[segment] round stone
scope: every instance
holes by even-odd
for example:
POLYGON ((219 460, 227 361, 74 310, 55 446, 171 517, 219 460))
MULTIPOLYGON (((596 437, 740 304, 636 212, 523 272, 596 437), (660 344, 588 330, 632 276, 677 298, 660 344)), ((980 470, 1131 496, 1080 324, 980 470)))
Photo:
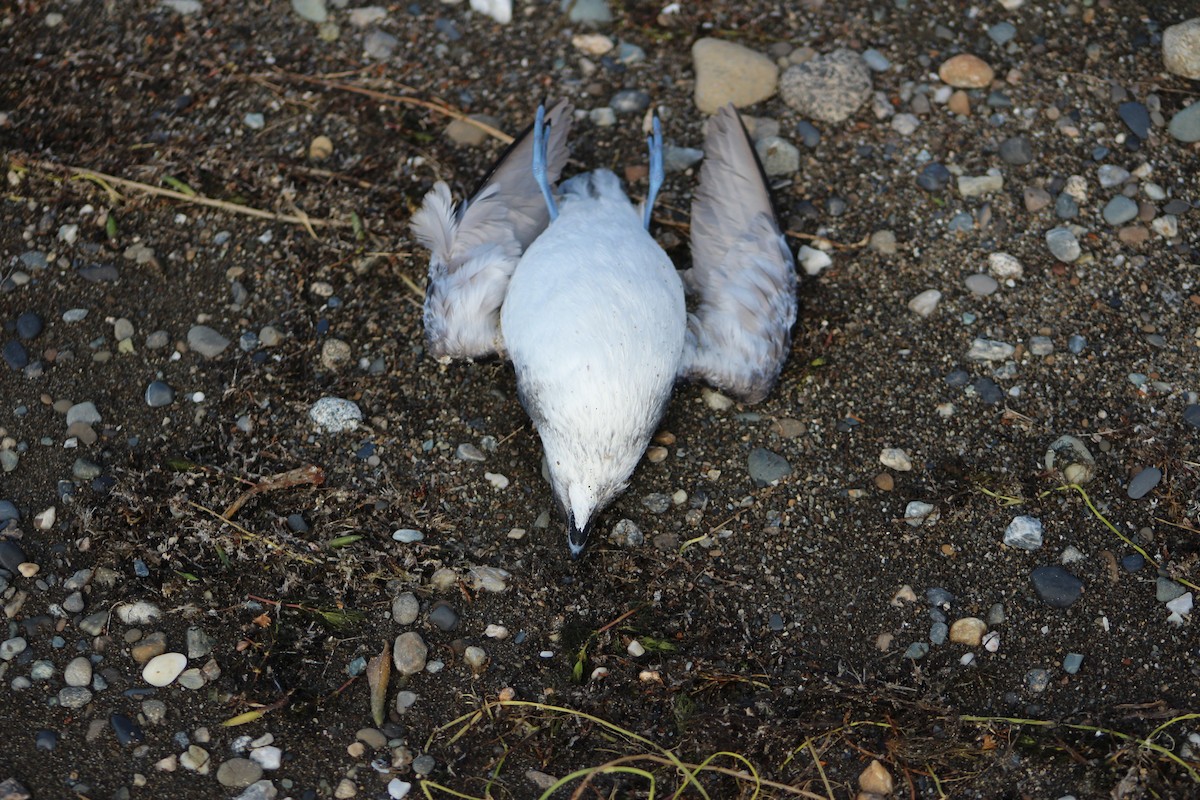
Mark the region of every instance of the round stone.
POLYGON ((1066 608, 1075 603, 1082 594, 1083 584, 1081 580, 1059 566, 1044 566, 1034 569, 1031 573, 1030 578, 1038 597, 1045 603, 1054 608, 1066 608))
POLYGON ((855 113, 872 95, 872 82, 869 68, 861 56, 853 51, 842 48, 823 56, 818 56, 804 63, 791 66, 784 72, 779 85, 780 94, 786 104, 808 118, 831 123, 842 122, 855 113))
POLYGON ((403 675, 412 675, 420 672, 425 668, 428 652, 428 648, 420 634, 414 631, 409 631, 398 636, 393 646, 393 661, 398 671, 403 675))
POLYGON ((1002 142, 999 148, 999 155, 1005 163, 1016 166, 1028 164, 1033 160, 1033 153, 1032 144, 1027 136, 1013 136, 1002 142))
POLYGON ((1082 252, 1079 242, 1073 232, 1066 228, 1059 227, 1049 230, 1045 237, 1047 245, 1053 256, 1060 261, 1067 263, 1073 262, 1079 258, 1082 252))
POLYGON ((89 659, 84 656, 80 656, 73 659, 69 662, 64 670, 63 675, 64 682, 69 686, 76 687, 88 686, 92 678, 92 665, 89 659))
POLYGON ((1132 499, 1140 499, 1156 487, 1161 480, 1162 476, 1162 471, 1154 467, 1150 467, 1140 471, 1130 482, 1127 488, 1127 494, 1132 499))
POLYGON ((983 620, 973 617, 969 617, 956 620, 949 628, 949 638, 951 642, 972 647, 980 647, 984 635, 987 631, 987 625, 983 620))
POLYGON ((947 60, 939 67, 938 74, 942 81, 948 85, 957 88, 983 88, 990 85, 994 77, 994 69, 979 57, 969 54, 959 54, 947 60))
POLYGON ((263 769, 261 765, 250 759, 244 758, 233 758, 222 763, 217 770, 217 780, 224 786, 235 788, 242 788, 256 782, 262 777, 263 769))
POLYGON ((160 408, 171 404, 174 400, 175 396, 175 392, 169 385, 162 381, 157 380, 150 383, 147 387, 145 393, 145 401, 150 408, 160 408))
POLYGON ((143 670, 143 679, 152 686, 163 687, 172 683, 183 672, 187 664, 187 658, 183 653, 169 652, 155 656, 148 661, 143 670))

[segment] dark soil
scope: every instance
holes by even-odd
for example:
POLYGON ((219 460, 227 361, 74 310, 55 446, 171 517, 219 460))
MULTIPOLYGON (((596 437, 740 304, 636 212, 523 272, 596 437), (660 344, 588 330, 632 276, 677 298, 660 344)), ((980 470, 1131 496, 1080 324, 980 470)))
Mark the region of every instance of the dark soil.
MULTIPOLYGON (((1123 147, 1114 86, 1139 99, 1157 93, 1167 120, 1198 87, 1162 71, 1161 29, 1200 13, 1196 2, 980 5, 978 15, 949 0, 908 3, 692 4, 661 20, 659 3, 620 3, 609 35, 645 47, 646 61, 582 78, 558 3, 518 2, 512 26, 430 0, 393 6, 383 27, 401 42, 391 62, 365 62, 361 35, 339 11, 340 38, 326 43, 283 2, 205 2, 204 13, 186 18, 150 2, 20 3, 0 13, 0 144, 8 177, 0 219, 0 319, 8 342, 18 313, 38 311, 47 326, 27 348, 44 369, 33 376, 0 365, 0 435, 27 446, 0 489, 24 514, 13 531, 39 575, 11 578, 1 639, 24 635, 29 651, 0 667, 0 779, 15 777, 38 797, 233 797, 213 776, 155 768, 204 726, 214 761, 226 760, 234 736, 272 733, 286 760, 271 777, 284 797, 327 796, 348 776, 364 797, 384 797, 391 776, 417 782, 400 749, 348 753, 358 729, 372 726, 367 679, 349 675, 351 661, 386 651, 403 628, 391 620, 391 599, 408 590, 422 599, 418 629, 445 670, 390 681, 388 734, 437 761, 426 796, 537 797, 531 770, 555 776, 658 750, 602 726, 605 719, 695 764, 722 750, 741 754, 764 778, 821 796, 851 797, 868 762, 882 760, 902 797, 1197 797, 1196 713, 1200 711, 1200 643, 1191 620, 1175 627, 1155 595, 1155 565, 1129 572, 1117 563, 1135 550, 1101 522, 1100 514, 1175 579, 1199 580, 1200 434, 1182 418, 1197 389, 1200 211, 1179 215, 1179 236, 1128 247, 1102 219, 1093 148, 1130 170, 1145 162, 1173 197, 1200 202, 1199 153, 1157 129, 1135 149, 1123 147), (776 186, 778 208, 798 247, 817 233, 836 243, 833 269, 804 281, 793 354, 775 391, 761 406, 713 411, 696 385, 680 385, 662 428, 676 437, 662 463, 644 463, 599 524, 585 559, 570 561, 559 521, 534 526, 552 502, 539 470, 540 451, 505 363, 439 365, 423 354, 420 303, 426 257, 408 237, 407 217, 437 178, 467 194, 504 146, 454 147, 439 112, 349 90, 347 85, 496 116, 511 134, 525 127, 542 96, 566 96, 582 109, 605 104, 619 88, 644 89, 665 112, 668 141, 699 148, 704 120, 692 103, 691 42, 711 34, 766 50, 772 43, 881 50, 896 68, 873 79, 895 101, 958 50, 988 59, 1015 107, 997 128, 980 92, 965 119, 936 106, 908 139, 864 109, 804 153, 800 173, 776 186), (142 682, 121 622, 94 638, 78 629, 79 617, 139 599, 160 604, 170 650, 181 650, 190 625, 210 634, 222 675, 199 691, 158 689, 169 713, 136 745, 119 745, 106 723, 111 713, 139 714, 142 682), (1054 208, 1027 213, 1021 193, 1077 173, 1089 178, 1084 260, 1064 266, 1045 248, 1054 208), (951 592, 948 622, 1003 606, 999 651, 936 644, 921 661, 903 655, 931 631, 926 589, 951 592), (1019 350, 999 404, 943 380, 955 368, 990 379, 994 368, 965 358, 975 336, 1022 344, 1042 332, 1057 343, 1050 358, 1019 350), (1097 478, 1085 488, 1098 513, 1042 466, 1048 444, 1067 432, 1085 440, 1097 458, 1097 478), (918 189, 921 151, 972 176, 1001 167, 1004 192, 982 199, 918 189), (1028 574, 1071 546, 1084 557, 1066 566, 1086 587, 1070 609, 1050 608, 1035 595, 1028 574), (314 221, 313 228, 188 203, 68 173, 69 166, 314 221), (66 661, 95 650, 110 686, 77 711, 54 705, 66 661), (350 435, 316 433, 306 412, 326 394, 355 400, 368 422, 350 435), (1026 276, 987 298, 962 288, 996 250, 1021 258, 1026 276), (67 449, 59 401, 93 401, 103 414, 96 443, 67 449), (228 524, 216 516, 256 481, 311 464, 325 481, 255 495, 228 524), (745 464, 756 446, 787 457, 794 474, 776 487, 754 488, 745 464), (1003 547, 1003 531, 1016 513, 1041 519, 1047 544, 1033 553, 1003 547), (89 586, 84 614, 62 612, 63 579, 102 566, 119 577, 89 586), (186 350, 187 329, 202 321, 235 341, 214 360, 186 350), (1034 141, 1036 160, 1016 168, 997 158, 998 142, 1021 131, 1034 141), (877 488, 884 447, 904 447, 915 467, 877 488), (271 324, 287 335, 279 347, 239 350, 237 336, 271 324), (56 677, 18 692, 10 685, 38 658, 55 662, 56 677), (483 565, 511 572, 504 593, 479 591, 469 571, 483 565), (1126 496, 1129 477, 1150 465, 1165 477, 1146 499, 1126 496), (911 499, 935 504, 941 519, 918 529, 902 519, 911 499), (929 320, 909 312, 906 301, 929 287, 945 294, 929 320), (606 534, 625 517, 646 533, 641 547, 610 542, 606 534), (1013 52, 991 43, 985 28, 1007 18, 1019 29, 1013 52), (320 356, 330 336, 350 343, 352 362, 330 369, 320 356), (173 405, 151 410, 142 395, 155 378, 177 390, 173 405), (456 459, 458 443, 497 442, 483 464, 456 459), (111 326, 122 316, 134 323, 134 353, 119 352, 111 326), (641 500, 680 489, 688 499, 657 516, 641 500), (443 632, 426 619, 436 602, 453 606, 458 626, 443 632), (894 231, 900 248, 889 256, 862 244, 880 229, 894 231), (491 663, 477 676, 462 662, 465 645, 483 646, 491 663), (1059 132, 1044 112, 1051 105, 1077 122, 1078 139, 1059 132), (322 134, 335 144, 327 161, 310 160, 309 143, 322 134), (57 256, 31 273, 18 260, 29 249, 57 256), (117 280, 88 281, 80 272, 93 265, 116 267, 117 280), (101 466, 99 479, 71 477, 80 456, 101 466), (448 592, 429 582, 440 567, 460 576, 448 592), (261 719, 228 729, 221 722, 266 706, 261 719), (402 716, 392 702, 400 687, 419 696, 402 716), (53 529, 35 530, 33 515, 56 505, 53 529), (162 328, 174 345, 154 352, 143 341, 162 328), (422 530, 421 543, 393 542, 395 528, 422 530), (978 219, 965 233, 947 226, 963 210, 978 219), (124 256, 136 242, 154 251, 146 264, 124 256), (488 706, 504 693, 542 706, 488 706), (1029 688, 1032 669, 1050 672, 1044 692, 1029 688), (52 751, 35 746, 42 729, 59 733, 52 751), (1078 675, 1061 669, 1070 652, 1085 656, 1078 675), (506 625, 512 638, 484 638, 487 624, 506 625), (1078 356, 1065 347, 1072 333, 1090 340, 1078 356), (57 238, 65 224, 80 225, 73 246, 57 238), (434 27, 440 16, 462 35, 453 41, 434 27), (503 473, 510 486, 494 490, 483 472, 503 473), (261 131, 243 125, 247 112, 265 115, 261 131), (82 323, 61 320, 74 307, 90 309, 82 323), (1130 372, 1167 386, 1134 386, 1130 372), (918 600, 892 601, 906 584, 918 600), (302 513, 307 533, 285 523, 302 513)), ((576 124, 571 172, 605 165, 635 177, 645 158, 640 115, 606 129, 576 124)), ((682 264, 693 174, 670 176, 656 233, 682 264)), ((605 769, 579 797, 649 797, 645 778, 605 769)), ((712 797, 752 796, 749 783, 708 772, 700 781, 712 797)), ((777 97, 747 112, 780 120, 789 139, 798 119, 777 97)), ((630 763, 659 775, 658 795, 682 785, 678 772, 644 759, 630 763)))

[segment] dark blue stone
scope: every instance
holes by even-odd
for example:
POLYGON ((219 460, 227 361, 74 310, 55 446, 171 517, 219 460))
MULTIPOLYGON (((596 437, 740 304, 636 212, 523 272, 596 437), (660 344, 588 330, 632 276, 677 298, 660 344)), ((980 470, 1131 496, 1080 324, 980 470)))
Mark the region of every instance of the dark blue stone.
POLYGON ((1185 422, 1195 427, 1200 428, 1200 404, 1193 404, 1186 406, 1182 415, 1185 422))
POLYGON ((1142 103, 1132 101, 1121 103, 1118 108, 1119 116, 1133 134, 1143 141, 1149 137, 1151 120, 1148 110, 1142 103))
POLYGON ((22 549, 15 541, 4 539, 0 541, 0 567, 2 567, 11 573, 17 574, 19 565, 28 561, 26 555, 22 549))
POLYGON ((1055 608, 1067 608, 1077 601, 1082 594, 1083 584, 1081 580, 1059 566, 1043 566, 1032 570, 1030 577, 1039 598, 1048 605, 1055 608))
POLYGON ((931 162, 918 174, 916 181, 919 187, 929 192, 940 191, 948 185, 951 175, 949 169, 937 162, 931 162))
POLYGON ((375 445, 371 442, 367 442, 358 449, 355 454, 359 459, 366 459, 372 456, 375 451, 375 445))
POLYGON ((110 724, 120 745, 126 745, 144 740, 144 732, 136 722, 126 715, 114 712, 110 717, 110 724))
POLYGON ((821 136, 820 131, 810 123, 802 120, 797 124, 796 131, 802 143, 809 148, 815 148, 819 143, 821 136))
POLYGON ((1136 572, 1144 567, 1145 563, 1145 558, 1139 553, 1133 553, 1122 558, 1121 565, 1126 571, 1131 573, 1136 572))
POLYGON ((28 340, 35 338, 43 331, 43 321, 39 315, 34 312, 30 311, 21 314, 16 321, 16 330, 17 334, 21 339, 28 340))
POLYGON ((37 732, 35 742, 36 749, 51 751, 55 749, 58 739, 58 734, 54 731, 42 729, 37 732))
POLYGON ((301 514, 295 513, 288 516, 286 521, 290 530, 297 533, 307 533, 310 529, 308 523, 301 514))
POLYGON ((959 369, 955 369, 946 375, 944 379, 947 384, 956 388, 961 388, 967 386, 970 380, 970 376, 966 371, 959 369))
POLYGON ((989 405, 995 405, 1001 403, 1004 398, 1004 392, 995 382, 988 378, 984 377, 979 377, 974 381, 972 385, 976 392, 980 397, 982 401, 989 405))
POLYGON ((22 370, 29 362, 28 354, 24 346, 17 340, 10 340, 4 344, 0 354, 9 367, 15 370, 22 370))

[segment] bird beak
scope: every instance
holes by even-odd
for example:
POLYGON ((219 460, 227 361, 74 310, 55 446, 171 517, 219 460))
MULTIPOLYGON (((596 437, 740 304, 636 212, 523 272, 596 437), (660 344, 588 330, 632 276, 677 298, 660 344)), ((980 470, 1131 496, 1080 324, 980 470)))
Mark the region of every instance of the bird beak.
POLYGON ((585 525, 581 530, 577 525, 573 516, 569 514, 567 535, 570 554, 573 560, 578 560, 583 553, 591 526, 590 523, 585 525))

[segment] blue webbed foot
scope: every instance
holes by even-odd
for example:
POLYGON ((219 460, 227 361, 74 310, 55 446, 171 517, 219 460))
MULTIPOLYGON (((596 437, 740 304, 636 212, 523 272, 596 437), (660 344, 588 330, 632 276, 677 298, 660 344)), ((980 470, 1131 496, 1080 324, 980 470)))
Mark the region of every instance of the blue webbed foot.
POLYGON ((551 223, 558 218, 558 209, 547 176, 547 137, 548 127, 544 122, 545 112, 544 104, 540 104, 537 110, 532 132, 533 137, 532 168, 533 176, 545 199, 551 223))
POLYGON ((659 119, 656 114, 652 119, 653 134, 647 137, 647 141, 649 153, 649 186, 643 212, 645 229, 649 230, 655 199, 665 179, 663 159, 663 140, 661 126, 659 119))

